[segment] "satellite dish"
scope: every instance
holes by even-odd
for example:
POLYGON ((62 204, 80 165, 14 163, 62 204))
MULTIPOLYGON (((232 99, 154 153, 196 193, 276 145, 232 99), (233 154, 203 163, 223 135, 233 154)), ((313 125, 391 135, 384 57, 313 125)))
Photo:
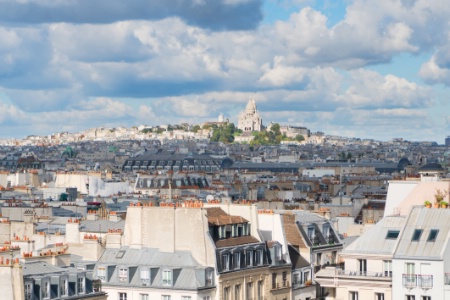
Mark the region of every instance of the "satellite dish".
POLYGON ((213 195, 207 195, 206 198, 207 201, 210 201, 215 199, 213 195))

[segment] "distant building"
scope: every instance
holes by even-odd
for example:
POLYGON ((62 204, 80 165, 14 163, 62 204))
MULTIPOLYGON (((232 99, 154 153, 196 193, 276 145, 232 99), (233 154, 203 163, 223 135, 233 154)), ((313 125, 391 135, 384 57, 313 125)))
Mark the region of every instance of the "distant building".
POLYGON ((445 146, 450 146, 450 136, 447 136, 445 140, 445 146))
POLYGON ((245 132, 246 131, 261 131, 263 128, 262 123, 262 119, 259 114, 257 110, 256 104, 254 100, 250 99, 247 105, 245 110, 240 113, 238 119, 238 129, 240 129, 245 132))

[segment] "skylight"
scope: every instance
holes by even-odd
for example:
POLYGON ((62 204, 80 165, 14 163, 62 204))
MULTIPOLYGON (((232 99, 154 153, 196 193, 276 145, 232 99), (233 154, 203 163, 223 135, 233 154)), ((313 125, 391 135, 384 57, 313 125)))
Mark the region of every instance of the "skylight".
POLYGON ((116 256, 116 258, 122 258, 124 256, 125 252, 126 251, 119 251, 116 256))
POLYGON ((397 239, 400 232, 399 230, 388 230, 386 237, 386 239, 397 239))
POLYGON ((412 241, 418 241, 420 238, 423 231, 422 229, 415 229, 415 230, 412 237, 412 241))
POLYGON ((435 229, 431 229, 428 237, 427 242, 434 242, 436 239, 437 235, 439 231, 440 230, 435 229))

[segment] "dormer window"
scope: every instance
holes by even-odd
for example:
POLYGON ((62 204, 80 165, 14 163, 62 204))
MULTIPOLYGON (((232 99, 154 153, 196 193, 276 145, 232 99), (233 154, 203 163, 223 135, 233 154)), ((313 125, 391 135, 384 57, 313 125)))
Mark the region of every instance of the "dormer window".
POLYGON ((61 283, 60 286, 60 295, 61 297, 66 296, 68 296, 68 279, 66 278, 64 278, 61 283))
POLYGON ((85 278, 83 275, 82 277, 78 277, 77 280, 77 289, 79 294, 81 294, 85 293, 85 278))
POLYGON ((205 274, 205 286, 213 286, 213 269, 206 269, 205 274))
POLYGON ((31 282, 27 282, 26 284, 25 282, 24 291, 24 299, 26 300, 30 300, 32 299, 33 291, 33 284, 31 282))
POLYGON ((247 250, 246 253, 246 266, 252 266, 253 264, 253 251, 251 250, 247 250))
POLYGON ((165 286, 171 286, 172 284, 172 270, 163 270, 162 277, 162 284, 165 286))
POLYGON ((106 280, 106 268, 104 267, 98 267, 97 272, 97 278, 103 282, 107 281, 106 280))
POLYGON ((50 282, 48 281, 44 281, 42 292, 42 295, 43 299, 47 299, 50 298, 50 282))
POLYGON ((150 284, 150 270, 148 269, 141 269, 140 271, 140 275, 141 283, 142 285, 147 286, 150 284))
POLYGON ((119 268, 119 276, 118 274, 119 278, 119 282, 127 282, 128 280, 128 268, 124 267, 120 267, 122 268, 119 268))
POLYGON ((314 239, 315 235, 315 230, 313 226, 308 226, 307 231, 308 229, 308 238, 312 241, 314 239))
POLYGON ((233 254, 233 265, 234 269, 239 269, 240 267, 240 252, 236 252, 234 253, 233 254))
POLYGON ((224 253, 223 255, 222 253, 222 268, 224 271, 228 271, 229 269, 229 255, 228 253, 224 253))
POLYGON ((275 260, 277 261, 281 261, 282 259, 282 246, 280 245, 276 245, 275 247, 274 245, 275 260))
POLYGON ((323 235, 326 239, 330 234, 330 225, 328 224, 323 224, 323 235))
POLYGON ((263 263, 263 253, 262 249, 258 249, 257 251, 256 249, 255 261, 255 265, 262 265, 263 263))
POLYGON ((219 238, 221 239, 226 238, 226 226, 219 226, 218 231, 219 229, 219 238))

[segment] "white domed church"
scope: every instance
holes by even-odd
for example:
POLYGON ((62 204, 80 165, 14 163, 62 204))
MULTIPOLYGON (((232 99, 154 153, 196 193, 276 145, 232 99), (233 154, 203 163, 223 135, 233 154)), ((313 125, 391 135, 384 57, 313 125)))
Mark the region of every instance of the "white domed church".
POLYGON ((240 129, 245 132, 252 131, 261 131, 263 128, 262 123, 262 119, 259 114, 254 99, 250 99, 247 105, 245 110, 240 113, 238 117, 238 129, 240 129))

